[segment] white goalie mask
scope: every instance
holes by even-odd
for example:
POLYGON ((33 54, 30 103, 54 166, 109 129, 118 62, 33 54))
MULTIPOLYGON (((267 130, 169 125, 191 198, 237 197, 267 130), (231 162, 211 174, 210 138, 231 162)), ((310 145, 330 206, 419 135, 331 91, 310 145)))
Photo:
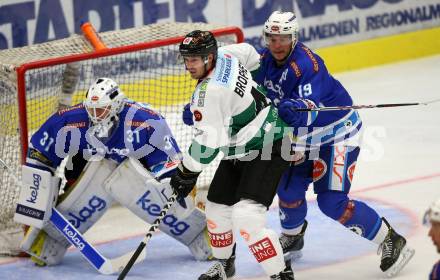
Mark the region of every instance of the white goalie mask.
POLYGON ((435 222, 440 223, 440 199, 438 199, 430 205, 429 209, 426 211, 423 219, 423 223, 426 224, 430 224, 431 222, 435 222))
POLYGON ((114 122, 118 120, 118 114, 122 109, 124 104, 125 96, 116 82, 108 78, 98 78, 90 87, 87 92, 86 99, 83 103, 86 109, 90 119, 93 125, 98 127, 102 131, 98 134, 104 133, 108 133, 114 122))
POLYGON ((267 20, 264 25, 263 33, 263 37, 266 45, 268 45, 268 38, 272 35, 290 35, 292 42, 292 48, 295 46, 298 40, 298 36, 299 28, 296 15, 292 12, 288 12, 274 11, 267 20))

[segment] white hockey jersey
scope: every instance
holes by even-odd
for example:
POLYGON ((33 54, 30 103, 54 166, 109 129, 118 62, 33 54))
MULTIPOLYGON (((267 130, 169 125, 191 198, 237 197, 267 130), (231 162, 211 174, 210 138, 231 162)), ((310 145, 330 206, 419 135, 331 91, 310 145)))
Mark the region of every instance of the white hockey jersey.
POLYGON ((215 68, 202 80, 198 84, 192 96, 190 109, 193 114, 195 134, 188 152, 184 157, 183 162, 184 166, 192 171, 200 171, 208 164, 221 152, 228 158, 234 158, 241 157, 253 150, 260 150, 266 145, 282 138, 286 131, 287 126, 278 116, 277 110, 259 89, 258 85, 252 80, 250 71, 259 67, 259 55, 252 46, 242 43, 219 48, 215 68))

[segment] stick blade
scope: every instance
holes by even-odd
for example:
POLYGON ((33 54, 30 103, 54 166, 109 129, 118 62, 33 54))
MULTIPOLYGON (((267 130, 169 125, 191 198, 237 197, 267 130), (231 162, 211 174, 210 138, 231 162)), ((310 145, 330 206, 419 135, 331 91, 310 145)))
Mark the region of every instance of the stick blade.
MULTIPOLYGON (((99 272, 106 275, 118 273, 120 273, 124 268, 135 252, 135 250, 133 250, 119 257, 112 259, 107 259, 104 263, 99 269, 99 272)), ((144 260, 145 260, 147 253, 145 248, 140 254, 136 260, 134 264, 140 263, 144 260)))

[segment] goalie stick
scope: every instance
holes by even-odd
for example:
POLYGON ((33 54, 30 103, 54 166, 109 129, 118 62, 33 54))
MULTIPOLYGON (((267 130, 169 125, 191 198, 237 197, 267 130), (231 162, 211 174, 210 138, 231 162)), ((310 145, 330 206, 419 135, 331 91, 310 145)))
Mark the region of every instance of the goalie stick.
POLYGON ((175 192, 174 189, 172 194, 168 199, 165 205, 162 209, 158 217, 153 223, 150 227, 144 238, 141 242, 131 258, 130 259, 120 274, 117 279, 119 280, 123 280, 132 267, 137 261, 139 255, 143 252, 146 245, 151 238, 153 233, 154 233, 170 208, 174 203, 176 201, 177 195, 176 190, 175 192))
POLYGON ((436 99, 431 101, 426 102, 404 103, 392 103, 386 104, 366 105, 362 105, 340 106, 323 107, 309 108, 294 108, 295 111, 300 112, 321 111, 329 111, 346 110, 359 109, 378 108, 397 107, 406 106, 427 105, 433 103, 439 102, 440 100, 440 99, 436 99))
MULTIPOLYGON (((49 220, 54 226, 72 245, 76 247, 89 263, 102 274, 113 274, 122 270, 126 264, 135 253, 137 253, 137 257, 133 262, 133 264, 143 261, 146 257, 146 250, 134 250, 116 258, 106 258, 95 249, 93 245, 88 242, 83 236, 54 206, 52 209, 52 214, 49 220)), ((0 166, 10 174, 18 186, 22 185, 11 169, 1 158, 0 160, 0 166)))

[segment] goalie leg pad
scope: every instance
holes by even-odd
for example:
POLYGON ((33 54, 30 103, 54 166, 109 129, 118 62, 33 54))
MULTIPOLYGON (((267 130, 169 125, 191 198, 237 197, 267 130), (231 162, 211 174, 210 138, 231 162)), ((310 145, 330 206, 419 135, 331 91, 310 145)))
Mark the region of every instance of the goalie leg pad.
MULTIPOLYGON (((144 168, 138 160, 129 158, 119 165, 118 167, 105 182, 105 187, 109 194, 122 205, 126 207, 137 216, 148 223, 152 223, 158 216, 162 208, 172 193, 172 189, 169 184, 169 180, 163 180, 159 182, 144 168), (130 178, 128 182, 127 178, 130 178)), ((185 245, 189 245, 206 229, 206 219, 204 213, 195 207, 191 198, 187 197, 183 202, 174 204, 170 209, 158 228, 163 232, 179 241, 185 245)))
MULTIPOLYGON (((65 194, 60 203, 56 207, 70 223, 82 233, 86 232, 107 210, 111 205, 113 201, 112 197, 107 193, 102 186, 104 181, 117 166, 108 160, 103 160, 98 162, 90 162, 83 171, 76 185, 72 187, 69 193, 65 194)), ((61 261, 66 251, 70 244, 65 238, 51 223, 47 223, 43 228, 44 231, 37 232, 35 228, 29 231, 21 245, 23 250, 33 256, 38 260, 48 265, 56 265, 61 261)))
POLYGON ((92 161, 86 166, 79 179, 76 185, 73 186, 69 192, 56 207, 63 216, 76 228, 82 233, 86 232, 92 225, 96 223, 109 208, 113 202, 112 196, 107 193, 104 187, 104 181, 106 180, 116 167, 116 164, 108 160, 102 160, 98 162, 92 161))
POLYGON ((51 237, 44 231, 40 229, 34 227, 30 227, 21 243, 20 248, 25 252, 32 256, 31 260, 40 266, 49 265, 49 266, 59 264, 66 252, 70 244, 67 240, 58 241, 51 237))
POLYGON ((266 228, 266 214, 267 210, 266 206, 249 199, 239 201, 233 207, 232 217, 234 225, 249 246, 250 251, 263 268, 267 275, 274 275, 284 270, 285 266, 284 258, 282 248, 277 235, 273 230, 266 228))

